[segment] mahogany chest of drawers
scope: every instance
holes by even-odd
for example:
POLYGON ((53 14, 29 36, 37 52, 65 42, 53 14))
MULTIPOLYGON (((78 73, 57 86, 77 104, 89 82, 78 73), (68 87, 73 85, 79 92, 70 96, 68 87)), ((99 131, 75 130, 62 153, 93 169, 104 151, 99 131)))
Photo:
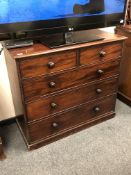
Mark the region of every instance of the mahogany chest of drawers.
POLYGON ((23 134, 29 149, 33 149, 56 140, 70 134, 92 125, 108 119, 114 116, 119 74, 119 68, 123 44, 125 37, 115 35, 104 32, 99 32, 100 35, 105 37, 105 40, 90 43, 78 44, 71 46, 54 49, 50 49, 43 45, 39 44, 34 44, 34 46, 23 48, 9 50, 9 53, 16 62, 18 73, 20 87, 24 112, 24 117, 18 119, 18 124, 23 134))

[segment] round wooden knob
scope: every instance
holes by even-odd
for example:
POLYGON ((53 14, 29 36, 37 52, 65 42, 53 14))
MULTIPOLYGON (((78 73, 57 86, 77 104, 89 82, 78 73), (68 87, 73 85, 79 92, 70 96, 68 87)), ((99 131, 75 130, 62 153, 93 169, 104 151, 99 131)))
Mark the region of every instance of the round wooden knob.
POLYGON ((52 106, 50 107, 54 109, 57 108, 57 104, 53 102, 50 104, 52 106))
POLYGON ((54 128, 58 128, 59 124, 58 126, 58 123, 54 122, 53 124, 52 122, 52 127, 54 128))
POLYGON ((56 83, 54 82, 50 82, 49 85, 49 87, 54 88, 56 85, 56 83))
POLYGON ((47 65, 49 69, 50 67, 50 69, 55 67, 55 63, 54 62, 49 62, 47 65))
POLYGON ((97 74, 100 76, 104 74, 104 71, 100 69, 100 70, 97 71, 97 74))
POLYGON ((99 94, 103 93, 102 92, 102 89, 98 89, 100 88, 96 89, 96 93, 99 94))
POLYGON ((101 56, 99 57, 105 57, 106 56, 106 52, 104 51, 100 51, 99 55, 101 56))
POLYGON ((99 112, 100 110, 100 108, 99 107, 95 107, 94 110, 95 112, 99 112))

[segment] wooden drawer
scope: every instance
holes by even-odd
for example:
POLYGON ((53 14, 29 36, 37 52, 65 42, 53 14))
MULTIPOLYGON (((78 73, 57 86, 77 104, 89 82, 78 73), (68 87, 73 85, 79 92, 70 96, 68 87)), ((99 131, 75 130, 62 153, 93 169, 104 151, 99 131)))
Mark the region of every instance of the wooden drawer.
POLYGON ((49 76, 45 77, 36 78, 34 79, 30 79, 22 81, 23 91, 25 99, 26 100, 32 100, 36 98, 37 97, 50 93, 54 93, 54 92, 75 86, 76 86, 90 82, 102 79, 116 75, 119 73, 119 61, 113 61, 105 64, 100 64, 95 66, 85 67, 84 66, 80 68, 64 72, 60 74, 56 75, 49 76), (52 84, 54 86, 49 86, 52 84), (101 70, 102 71, 104 72, 101 73, 101 70))
POLYGON ((122 44, 120 43, 116 43, 114 44, 110 44, 97 46, 89 48, 85 48, 81 49, 80 54, 80 64, 82 65, 95 64, 100 63, 104 61, 110 60, 118 58, 122 55, 122 44))
POLYGON ((68 69, 76 66, 76 51, 74 50, 72 51, 62 52, 55 54, 51 54, 43 56, 38 56, 30 58, 20 61, 20 65, 19 65, 21 77, 24 78, 34 77, 46 74, 48 74, 59 71, 68 69))
POLYGON ((70 108, 86 102, 114 93, 117 91, 117 85, 118 79, 116 78, 108 80, 107 80, 103 82, 95 83, 91 85, 89 85, 83 86, 79 88, 75 88, 74 90, 70 90, 69 92, 65 92, 55 95, 49 97, 45 97, 30 103, 26 104, 27 117, 29 121, 33 120, 37 120, 43 117, 45 117, 51 114, 53 114, 59 112, 68 108, 70 108))
POLYGON ((116 96, 112 95, 114 96, 107 97, 100 101, 101 100, 92 101, 94 102, 83 104, 85 105, 80 106, 73 110, 66 112, 67 113, 57 115, 51 118, 42 120, 33 124, 28 125, 28 127, 30 135, 30 142, 32 142, 43 138, 44 139, 51 136, 61 134, 59 133, 65 132, 74 128, 74 127, 78 127, 78 126, 83 124, 83 125, 89 122, 90 122, 96 118, 100 117, 100 116, 110 112, 113 112, 115 107, 116 96))

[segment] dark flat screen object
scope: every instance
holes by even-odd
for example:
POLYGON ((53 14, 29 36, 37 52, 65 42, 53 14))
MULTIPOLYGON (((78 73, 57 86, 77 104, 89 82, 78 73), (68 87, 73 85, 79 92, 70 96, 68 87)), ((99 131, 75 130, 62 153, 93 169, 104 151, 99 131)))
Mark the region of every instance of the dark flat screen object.
POLYGON ((104 40, 104 37, 100 37, 99 34, 97 35, 87 31, 79 31, 75 32, 68 32, 63 35, 59 35, 59 33, 57 37, 55 34, 53 38, 53 35, 49 35, 44 38, 44 36, 40 41, 41 43, 49 47, 50 48, 56 48, 64 46, 67 46, 75 44, 90 42, 102 40, 104 40))

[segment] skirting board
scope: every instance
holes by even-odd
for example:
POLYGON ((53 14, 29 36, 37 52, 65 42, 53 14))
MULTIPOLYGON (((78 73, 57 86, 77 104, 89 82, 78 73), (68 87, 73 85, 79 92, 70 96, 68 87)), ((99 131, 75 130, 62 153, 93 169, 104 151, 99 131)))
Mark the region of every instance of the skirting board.
POLYGON ((119 100, 123 102, 129 106, 131 107, 131 99, 125 95, 121 92, 118 92, 117 96, 119 100))

